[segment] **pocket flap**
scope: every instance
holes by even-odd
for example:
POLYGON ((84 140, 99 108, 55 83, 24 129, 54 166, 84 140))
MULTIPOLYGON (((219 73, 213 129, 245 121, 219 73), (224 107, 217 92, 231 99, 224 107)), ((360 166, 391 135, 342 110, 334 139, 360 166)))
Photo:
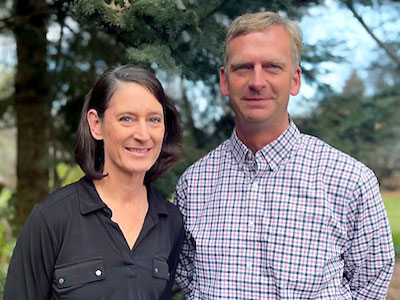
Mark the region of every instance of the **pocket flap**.
POLYGON ((165 258, 155 257, 153 259, 153 276, 159 278, 169 280, 169 275, 170 277, 169 270, 169 266, 167 261, 165 258))
POLYGON ((98 257, 96 258, 89 259, 82 261, 77 261, 65 264, 55 266, 53 278, 58 288, 63 288, 95 281, 101 280, 105 278, 105 272, 104 265, 102 257, 98 257))

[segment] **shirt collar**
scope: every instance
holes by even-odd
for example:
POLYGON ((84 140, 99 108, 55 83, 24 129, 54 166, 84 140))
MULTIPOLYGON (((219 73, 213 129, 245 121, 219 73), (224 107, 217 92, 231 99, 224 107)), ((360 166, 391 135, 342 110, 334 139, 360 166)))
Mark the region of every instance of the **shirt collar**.
POLYGON ((147 189, 149 205, 149 214, 157 221, 159 217, 163 215, 166 216, 168 215, 168 210, 166 200, 150 186, 148 186, 147 189))
MULTIPOLYGON (((266 168, 273 170, 275 170, 280 164, 290 153, 293 148, 298 142, 300 138, 300 132, 294 123, 290 118, 290 122, 288 128, 276 139, 259 150, 255 155, 255 159, 259 167, 263 168, 265 164, 257 162, 261 156, 267 164, 266 168)), ((231 151, 233 156, 239 164, 243 166, 250 157, 252 157, 252 152, 238 137, 235 130, 234 130, 230 139, 231 151)))
POLYGON ((246 157, 247 158, 251 155, 251 151, 238 137, 235 130, 234 129, 230 139, 230 147, 232 154, 234 158, 239 164, 240 165, 244 165, 246 161, 246 157))
MULTIPOLYGON (((81 214, 86 215, 96 211, 104 208, 108 208, 106 204, 102 201, 96 190, 92 180, 86 177, 81 178, 79 182, 78 193, 81 214)), ((147 190, 149 205, 149 209, 148 213, 156 220, 162 215, 168 215, 168 209, 164 198, 159 195, 151 186, 147 186, 147 190)))
POLYGON ((108 206, 101 200, 96 190, 92 180, 86 177, 81 178, 79 182, 78 190, 78 194, 80 206, 81 215, 85 215, 104 208, 108 206))

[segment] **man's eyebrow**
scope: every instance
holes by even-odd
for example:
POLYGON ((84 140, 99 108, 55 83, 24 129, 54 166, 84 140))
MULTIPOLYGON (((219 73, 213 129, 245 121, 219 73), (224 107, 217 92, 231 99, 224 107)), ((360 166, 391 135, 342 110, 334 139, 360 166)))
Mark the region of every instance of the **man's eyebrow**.
POLYGON ((239 63, 234 63, 230 65, 231 68, 235 68, 243 66, 253 66, 254 64, 255 63, 247 62, 237 62, 239 63))
MULTIPOLYGON (((267 59, 261 62, 262 65, 269 64, 276 64, 280 65, 285 66, 286 64, 283 60, 278 58, 273 58, 275 59, 267 59)), ((252 66, 256 63, 251 62, 247 62, 243 61, 244 62, 240 62, 232 63, 230 64, 232 68, 240 66, 252 66)))
POLYGON ((273 60, 269 60, 262 63, 262 65, 272 65, 270 64, 281 66, 279 67, 285 68, 287 65, 288 64, 283 61, 278 59, 274 60, 276 59, 273 60))

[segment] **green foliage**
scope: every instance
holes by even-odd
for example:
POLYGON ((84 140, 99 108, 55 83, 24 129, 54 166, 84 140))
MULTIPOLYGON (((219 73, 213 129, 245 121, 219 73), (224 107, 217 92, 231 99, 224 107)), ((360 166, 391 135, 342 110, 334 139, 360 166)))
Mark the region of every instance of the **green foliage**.
POLYGON ((56 169, 57 171, 58 177, 61 178, 61 186, 64 186, 72 183, 78 180, 85 175, 78 165, 75 164, 71 166, 65 163, 59 163, 56 169))
POLYGON ((14 122, 12 116, 13 112, 12 101, 12 97, 14 90, 14 77, 15 75, 13 70, 3 70, 0 79, 0 126, 8 126, 14 122))
POLYGON ((395 176, 387 178, 383 178, 380 182, 381 189, 385 190, 386 191, 396 191, 400 189, 400 177, 397 175, 395 175, 395 176))
POLYGON ((75 1, 77 11, 87 22, 96 24, 106 32, 116 37, 118 41, 124 44, 131 62, 155 63, 166 70, 174 70, 178 67, 186 77, 192 80, 205 79, 216 74, 221 63, 223 41, 226 28, 229 20, 243 13, 263 10, 286 11, 291 17, 300 18, 304 10, 300 9, 312 3, 318 3, 318 0, 288 1, 272 1, 268 2, 257 0, 252 0, 243 2, 231 0, 217 0, 197 2, 193 1, 177 0, 104 1, 98 0, 75 1))
POLYGON ((144 64, 151 65, 155 61, 160 62, 158 66, 164 69, 168 69, 172 71, 179 72, 176 68, 176 62, 171 55, 171 51, 169 47, 165 45, 153 44, 149 44, 151 45, 140 46, 137 48, 132 47, 127 49, 127 56, 129 60, 133 63, 138 64, 144 64))
POLYGON ((398 193, 383 193, 383 197, 390 224, 395 248, 395 252, 397 257, 400 257, 400 193, 396 192, 398 193))
POLYGON ((197 148, 196 145, 190 142, 190 139, 186 139, 183 148, 181 157, 182 158, 172 169, 168 171, 155 181, 153 185, 164 197, 171 200, 175 189, 176 184, 179 178, 186 169, 188 167, 198 159, 206 154, 208 150, 197 148))
POLYGON ((358 88, 356 85, 350 86, 341 94, 333 95, 322 100, 314 112, 309 116, 303 117, 296 120, 301 130, 306 133, 319 137, 328 143, 337 148, 362 161, 374 170, 380 179, 386 178, 391 176, 396 172, 400 170, 399 156, 398 151, 391 151, 400 147, 399 142, 400 136, 400 111, 392 109, 400 105, 400 93, 387 95, 383 92, 372 96, 363 96, 360 92, 354 93, 349 91, 359 91, 363 88, 357 82, 358 88))
POLYGON ((12 229, 9 222, 9 218, 11 213, 11 208, 9 208, 8 203, 12 195, 12 190, 5 188, 0 191, 0 298, 2 298, 8 266, 9 261, 16 242, 15 238, 12 234, 12 229))
POLYGON ((87 1, 77 1, 76 4, 77 11, 87 20, 100 25, 110 34, 117 36, 118 41, 123 43, 128 52, 128 56, 135 62, 148 63, 155 62, 164 67, 168 66, 171 67, 175 65, 174 60, 170 53, 176 48, 179 40, 182 29, 191 23, 191 15, 178 7, 175 1, 157 1, 145 0, 132 2, 126 1, 112 1, 108 3, 96 0, 92 1, 87 1))

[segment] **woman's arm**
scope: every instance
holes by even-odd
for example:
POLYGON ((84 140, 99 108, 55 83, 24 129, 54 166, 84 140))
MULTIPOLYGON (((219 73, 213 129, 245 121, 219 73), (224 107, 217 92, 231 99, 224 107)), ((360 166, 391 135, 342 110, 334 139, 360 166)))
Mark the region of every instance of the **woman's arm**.
POLYGON ((40 206, 36 205, 33 209, 24 226, 18 238, 10 263, 5 286, 4 295, 4 300, 43 300, 50 299, 51 295, 51 287, 53 271, 56 255, 56 248, 54 236, 51 231, 42 212, 40 206))
POLYGON ((179 256, 181 252, 182 246, 184 239, 184 233, 183 226, 182 222, 180 222, 181 226, 181 229, 173 249, 169 258, 169 268, 170 276, 166 287, 160 299, 161 300, 167 300, 171 299, 171 293, 172 287, 175 281, 175 276, 177 265, 179 260, 179 256))

